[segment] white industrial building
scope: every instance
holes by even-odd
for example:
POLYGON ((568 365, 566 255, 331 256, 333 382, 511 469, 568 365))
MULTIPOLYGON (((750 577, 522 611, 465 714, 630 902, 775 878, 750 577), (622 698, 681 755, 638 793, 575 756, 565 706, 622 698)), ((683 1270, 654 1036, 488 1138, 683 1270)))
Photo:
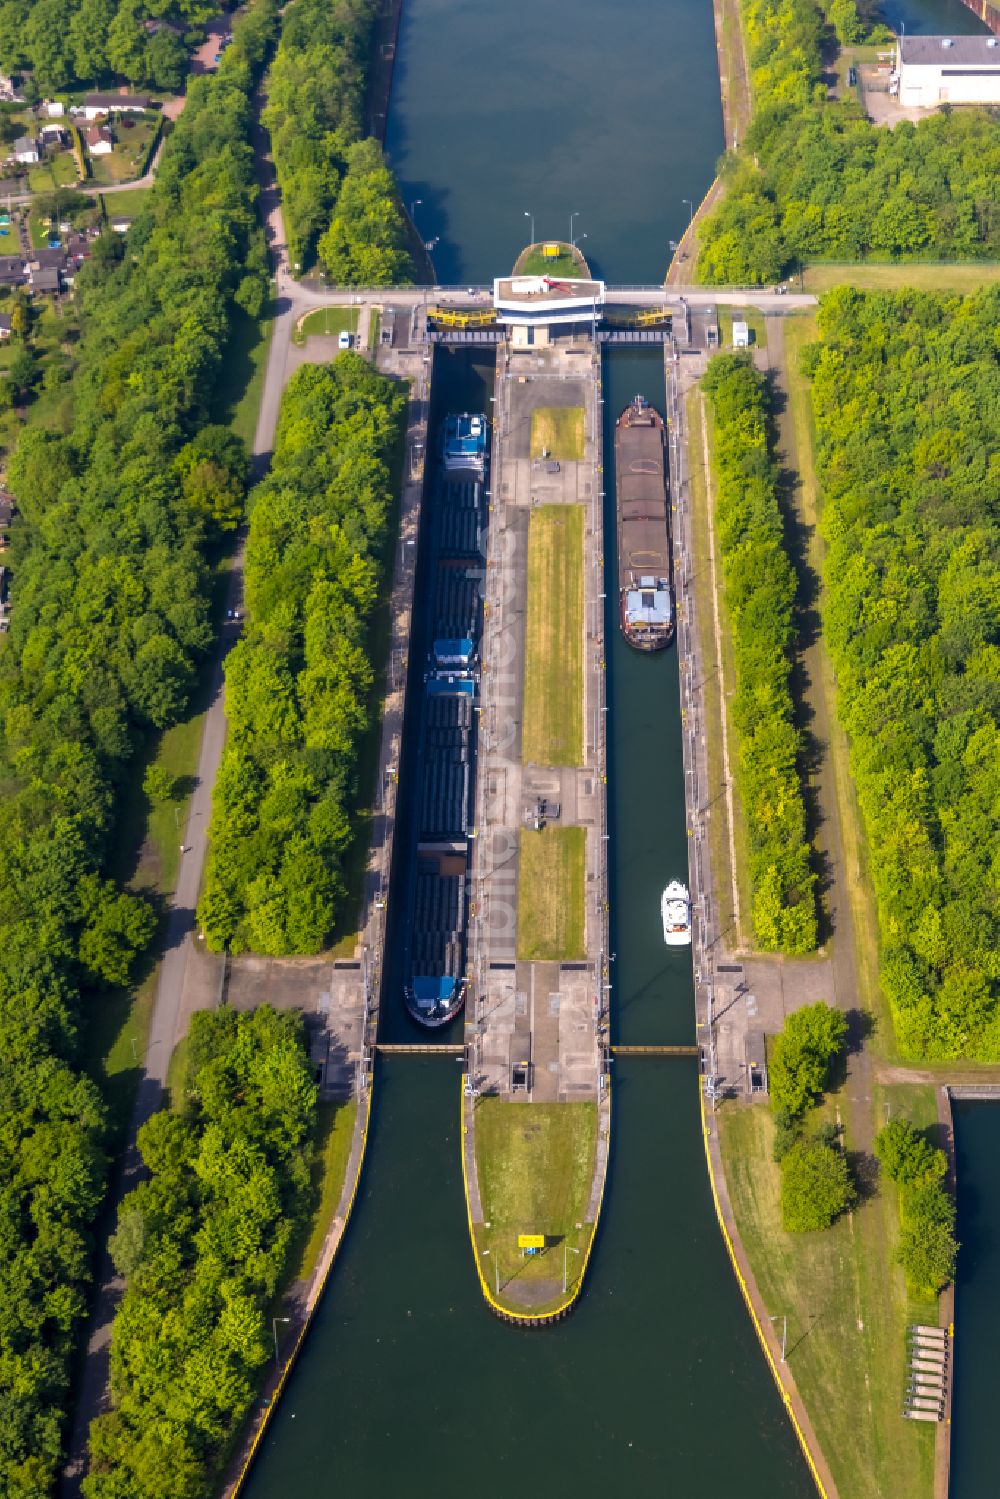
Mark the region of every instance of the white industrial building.
POLYGON ((931 36, 904 36, 898 38, 896 67, 891 79, 891 92, 898 92, 900 105, 921 108, 936 108, 943 104, 1000 104, 1000 40, 993 35, 931 36))
POLYGON ((592 329, 603 308, 605 297, 605 282, 595 280, 534 275, 524 275, 497 279, 494 283, 494 304, 497 322, 511 328, 511 342, 514 347, 546 346, 553 335, 583 328, 592 329))

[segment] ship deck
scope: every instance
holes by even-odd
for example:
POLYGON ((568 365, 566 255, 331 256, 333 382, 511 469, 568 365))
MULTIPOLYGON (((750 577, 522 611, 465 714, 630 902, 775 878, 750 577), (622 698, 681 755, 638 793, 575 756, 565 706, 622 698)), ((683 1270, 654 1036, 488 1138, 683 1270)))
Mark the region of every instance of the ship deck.
POLYGON ((616 432, 616 479, 619 521, 619 585, 626 588, 637 576, 669 577, 670 553, 665 475, 665 455, 662 430, 658 425, 619 427, 616 432))

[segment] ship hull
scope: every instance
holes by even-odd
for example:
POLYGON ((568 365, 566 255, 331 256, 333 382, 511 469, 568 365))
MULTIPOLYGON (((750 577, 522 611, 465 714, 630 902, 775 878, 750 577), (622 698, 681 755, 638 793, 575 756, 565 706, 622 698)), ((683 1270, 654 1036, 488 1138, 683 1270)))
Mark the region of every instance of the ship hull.
POLYGON ((626 644, 646 655, 665 649, 674 641, 676 628, 666 466, 666 438, 664 419, 642 398, 637 396, 618 419, 615 436, 619 605, 619 625, 626 644))

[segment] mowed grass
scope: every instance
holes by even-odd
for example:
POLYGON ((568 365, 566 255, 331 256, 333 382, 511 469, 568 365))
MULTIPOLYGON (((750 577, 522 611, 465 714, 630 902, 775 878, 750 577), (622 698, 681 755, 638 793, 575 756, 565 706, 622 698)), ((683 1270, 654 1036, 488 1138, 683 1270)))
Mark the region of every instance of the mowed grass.
POLYGON ((804 272, 803 287, 806 292, 821 293, 846 283, 859 290, 893 290, 915 288, 929 291, 971 293, 1000 280, 1000 263, 981 263, 841 264, 821 264, 809 266, 804 272))
POLYGON ((905 1383, 905 1330, 908 1320, 934 1320, 935 1307, 909 1302, 895 1255, 899 1229, 894 1193, 881 1190, 825 1233, 789 1234, 781 1228, 779 1167, 772 1160, 773 1122, 767 1107, 726 1107, 717 1114, 727 1182, 739 1230, 767 1310, 788 1317, 787 1358, 841 1495, 848 1499, 933 1499, 934 1428, 901 1419, 905 1383))
POLYGON ((309 336, 336 336, 343 332, 357 334, 360 308, 356 307, 339 307, 331 306, 318 308, 307 314, 296 326, 294 333, 295 342, 301 346, 309 336))
POLYGON ((540 407, 533 410, 531 418, 530 454, 533 459, 548 457, 556 460, 577 461, 582 460, 584 452, 584 409, 578 406, 540 407))
POLYGON ((357 1112, 357 1100, 343 1101, 319 1101, 315 1153, 311 1173, 317 1204, 315 1212, 292 1247, 289 1257, 288 1281, 307 1280, 315 1270, 327 1233, 335 1215, 345 1182, 357 1112))
POLYGON ((518 958, 525 961, 571 961, 585 959, 585 884, 586 830, 582 827, 563 827, 549 824, 540 830, 525 827, 520 834, 518 890, 518 958))
POLYGON ((533 511, 529 520, 527 602, 521 759, 526 763, 575 766, 583 763, 583 506, 575 505, 543 505, 533 511))
POLYGON ((495 1290, 498 1266, 501 1291, 512 1279, 553 1279, 561 1289, 565 1253, 567 1272, 570 1287, 579 1276, 594 1225, 587 1221, 597 1145, 597 1109, 593 1102, 536 1104, 489 1097, 478 1100, 475 1115, 475 1140, 477 1172, 485 1223, 476 1229, 476 1247, 487 1283, 495 1290), (524 1259, 516 1244, 519 1234, 543 1234, 548 1242, 544 1253, 524 1259))

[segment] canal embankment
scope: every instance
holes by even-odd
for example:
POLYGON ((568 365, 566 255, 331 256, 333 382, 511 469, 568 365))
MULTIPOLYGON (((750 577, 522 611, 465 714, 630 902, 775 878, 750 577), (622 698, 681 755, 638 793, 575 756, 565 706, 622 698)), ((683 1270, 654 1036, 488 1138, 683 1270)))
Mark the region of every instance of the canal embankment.
POLYGON ((698 616, 719 594, 715 573, 701 571, 701 587, 694 587, 700 563, 695 553, 691 464, 704 464, 702 493, 709 539, 711 535, 710 464, 703 398, 695 386, 707 366, 707 353, 683 355, 675 342, 664 350, 670 447, 674 573, 678 605, 677 643, 682 723, 682 748, 693 922, 692 954, 697 1033, 702 1046, 701 1117, 706 1159, 714 1207, 739 1288, 818 1491, 828 1499, 837 1494, 836 1485, 763 1300, 732 1209, 724 1167, 715 1112, 716 1094, 726 1091, 747 1098, 750 1094, 755 1041, 751 1040, 743 961, 728 961, 725 949, 739 931, 733 836, 732 772, 727 756, 723 761, 731 867, 715 863, 707 825, 712 812, 709 773, 704 687, 714 671, 721 689, 723 666, 721 654, 713 661, 705 654, 706 639, 721 653, 721 636, 717 617, 710 633, 698 616), (698 402, 702 447, 696 454, 688 451, 689 411, 698 402), (720 1032, 717 1017, 720 1008, 737 1018, 720 1032), (717 893, 718 882, 728 884, 730 905, 724 907, 717 893), (720 910, 726 911, 727 925, 720 924, 720 910))
MULTIPOLYGON (((320 1201, 336 1202, 308 1281, 293 1283, 274 1311, 275 1365, 263 1387, 257 1408, 227 1474, 222 1495, 232 1499, 242 1490, 269 1422, 299 1356, 341 1247, 361 1181, 371 1116, 376 1044, 385 968, 388 899, 396 833, 396 800, 409 675, 408 666, 419 534, 423 504, 432 371, 420 352, 387 354, 382 361, 410 384, 401 472, 401 495, 388 608, 389 626, 377 761, 374 770, 371 834, 359 895, 358 932, 349 954, 325 965, 325 986, 316 990, 310 1028, 311 1057, 319 1078, 324 1101, 349 1100, 354 1109, 353 1127, 339 1193, 329 1181, 323 1182, 320 1201), (287 1353, 279 1356, 278 1324, 287 1353)), ((228 1002, 242 1005, 261 1001, 261 963, 252 957, 230 969, 228 1002)), ((269 972, 286 1003, 302 1009, 305 996, 295 964, 284 963, 269 972)), ((264 995, 273 1003, 278 994, 264 995)))
POLYGON ((727 775, 720 749, 732 666, 725 654, 727 623, 713 624, 720 597, 711 569, 712 477, 710 431, 697 389, 689 392, 687 415, 696 440, 690 452, 693 558, 691 599, 702 666, 682 681, 686 714, 693 683, 695 728, 684 744, 697 760, 702 737, 709 751, 698 768, 707 774, 694 822, 694 870, 722 871, 715 888, 715 916, 720 919, 707 967, 717 981, 705 992, 713 1007, 716 1069, 724 1079, 756 1064, 763 1082, 767 1034, 774 1034, 787 1011, 815 998, 837 1003, 848 1015, 852 1038, 843 1074, 823 1110, 823 1122, 840 1132, 862 1192, 857 1208, 825 1234, 802 1238, 782 1231, 770 1117, 764 1105, 725 1101, 716 1113, 720 1150, 713 1169, 721 1171, 743 1256, 753 1271, 759 1307, 776 1322, 762 1324, 780 1375, 793 1373, 828 1468, 842 1493, 872 1496, 930 1494, 946 1433, 900 1419, 906 1382, 906 1327, 936 1321, 945 1311, 908 1297, 897 1255, 900 1233, 895 1188, 879 1181, 871 1143, 884 1114, 907 1117, 920 1129, 933 1126, 933 1093, 902 1074, 883 1090, 868 1045, 861 1007, 872 992, 866 956, 873 932, 856 826, 844 812, 846 749, 834 715, 832 677, 819 631, 809 625, 818 608, 821 561, 807 394, 786 356, 786 341, 794 359, 808 333, 800 319, 770 319, 757 356, 774 383, 778 416, 776 431, 787 540, 799 577, 802 633, 796 685, 814 753, 809 756, 810 803, 825 875, 823 945, 817 958, 795 961, 754 954, 735 939, 734 844, 741 833, 739 798, 727 796, 727 775), (775 1334, 787 1327, 789 1352, 783 1368, 775 1334))

